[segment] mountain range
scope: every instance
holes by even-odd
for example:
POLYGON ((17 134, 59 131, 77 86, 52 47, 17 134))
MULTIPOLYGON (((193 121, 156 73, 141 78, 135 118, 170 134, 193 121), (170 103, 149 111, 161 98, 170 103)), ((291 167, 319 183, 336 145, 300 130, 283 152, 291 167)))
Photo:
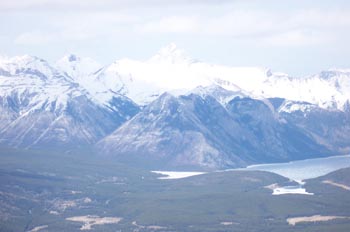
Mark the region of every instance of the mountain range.
POLYGON ((82 58, 75 55, 67 55, 53 64, 34 56, 0 57, 0 145, 30 149, 53 149, 65 151, 82 147, 94 148, 100 156, 108 156, 128 163, 156 168, 185 169, 219 169, 245 166, 249 164, 286 161, 341 154, 350 152, 350 70, 333 69, 304 77, 292 77, 286 74, 273 72, 269 69, 256 67, 232 67, 205 63, 191 58, 174 44, 170 44, 148 60, 142 61, 127 59, 120 59, 109 65, 104 66, 89 58, 82 58))

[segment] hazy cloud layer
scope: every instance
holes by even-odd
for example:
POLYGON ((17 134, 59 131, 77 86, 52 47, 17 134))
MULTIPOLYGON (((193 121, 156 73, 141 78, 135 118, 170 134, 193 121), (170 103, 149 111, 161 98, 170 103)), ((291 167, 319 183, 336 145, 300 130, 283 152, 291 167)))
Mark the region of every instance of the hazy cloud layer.
MULTIPOLYGON (((112 43, 124 43, 125 48, 134 46, 132 41, 143 42, 138 47, 161 46, 168 42, 178 42, 186 49, 200 50, 200 46, 208 51, 207 55, 203 50, 204 57, 198 57, 203 59, 217 51, 211 51, 209 45, 218 42, 217 49, 222 50, 229 47, 237 49, 241 52, 249 53, 257 59, 267 55, 265 51, 271 51, 276 56, 280 51, 292 49, 300 54, 317 52, 328 53, 330 48, 341 59, 342 54, 349 51, 347 44, 350 38, 350 5, 345 1, 319 1, 317 5, 311 1, 278 1, 268 0, 263 2, 255 0, 220 1, 178 0, 151 0, 147 1, 135 0, 83 0, 76 1, 30 0, 25 1, 14 0, 0 2, 0 25, 3 29, 0 35, 2 53, 15 53, 10 50, 9 46, 19 46, 16 50, 25 52, 48 46, 52 48, 48 57, 57 56, 58 49, 76 47, 81 51, 88 44, 104 44, 109 47, 112 43), (51 47, 57 45, 57 50, 51 47)), ((252 64, 266 64, 252 59, 252 64)), ((147 49, 143 48, 138 52, 143 55, 147 49)), ((227 59, 228 55, 223 53, 223 59, 227 59)), ((273 60, 274 57, 267 57, 266 60, 273 60)), ((275 66, 283 68, 283 63, 275 66)), ((93 49, 95 47, 86 47, 86 50, 93 49)), ((337 64, 328 64, 332 66, 337 64)))
POLYGON ((0 10, 21 10, 25 9, 34 10, 36 9, 41 10, 57 10, 55 11, 65 10, 73 8, 76 10, 95 10, 116 8, 145 7, 167 7, 172 6, 195 5, 215 5, 225 3, 231 3, 235 1, 229 0, 97 0, 48 0, 13 0, 9 1, 0 1, 0 10))

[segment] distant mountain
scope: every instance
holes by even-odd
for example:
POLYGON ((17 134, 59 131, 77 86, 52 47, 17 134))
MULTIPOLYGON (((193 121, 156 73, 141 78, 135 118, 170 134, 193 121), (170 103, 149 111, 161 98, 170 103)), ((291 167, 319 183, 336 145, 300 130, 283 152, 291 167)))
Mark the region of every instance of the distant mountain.
POLYGON ((123 96, 115 94, 112 99, 104 104, 100 104, 88 91, 74 82, 74 78, 52 67, 45 61, 36 57, 25 56, 21 57, 17 57, 7 60, 2 60, 1 64, 0 93, 0 113, 1 111, 0 143, 11 146, 29 147, 54 146, 65 148, 76 146, 82 146, 91 145, 112 131, 132 116, 138 111, 138 107, 129 99, 123 96))
POLYGON ((318 74, 305 77, 292 77, 286 74, 280 73, 274 73, 270 69, 257 67, 232 67, 220 65, 210 64, 193 59, 187 55, 185 51, 177 48, 173 43, 168 46, 163 48, 155 55, 149 59, 144 61, 125 59, 118 60, 95 73, 94 77, 107 88, 124 95, 128 97, 140 105, 147 105, 163 93, 168 92, 174 95, 184 94, 193 89, 199 86, 205 86, 218 85, 228 90, 242 89, 247 93, 254 98, 272 98, 277 97, 297 101, 303 101, 318 105, 322 108, 329 109, 338 109, 342 110, 349 104, 350 96, 350 70, 345 70, 335 69, 322 72, 318 74))
POLYGON ((67 75, 75 79, 75 81, 80 82, 87 82, 89 79, 89 75, 95 72, 103 67, 102 65, 90 58, 84 57, 80 57, 74 54, 70 54, 63 57, 59 60, 56 62, 55 67, 59 70, 63 72, 67 75))
POLYGON ((286 74, 273 72, 267 68, 251 67, 232 67, 206 63, 192 58, 174 44, 170 44, 148 60, 140 61, 128 59, 121 59, 105 66, 89 58, 83 58, 72 54, 64 56, 53 65, 42 59, 28 55, 9 58, 0 57, 0 144, 17 147, 36 148, 67 149, 86 146, 97 146, 99 153, 113 155, 118 159, 155 167, 184 168, 207 168, 212 169, 234 167, 263 162, 275 162, 346 153, 350 151, 350 70, 333 69, 305 77, 291 77, 286 74))

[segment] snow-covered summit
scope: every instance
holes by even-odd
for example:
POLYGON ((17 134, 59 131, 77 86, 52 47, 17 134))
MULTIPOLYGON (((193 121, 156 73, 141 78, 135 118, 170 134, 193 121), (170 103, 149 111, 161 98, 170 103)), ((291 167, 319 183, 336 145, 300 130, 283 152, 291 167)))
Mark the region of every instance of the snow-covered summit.
POLYGON ((66 55, 57 61, 55 66, 59 69, 78 81, 84 81, 84 78, 92 73, 98 71, 103 66, 96 61, 90 58, 86 57, 80 57, 74 54, 68 54, 70 55, 66 55))
MULTIPOLYGON (((62 72, 52 66, 46 61, 34 56, 24 55, 0 60, 0 98, 5 99, 16 98, 19 112, 20 115, 24 115, 37 110, 46 110, 52 112, 61 112, 67 105, 68 100, 74 97, 86 94, 84 90, 77 88, 71 77, 67 76, 62 72)), ((7 104, 5 100, 4 100, 3 104, 7 104)))
MULTIPOLYGON (((92 144, 110 132, 117 126, 136 113, 138 109, 136 105, 126 98, 110 97, 107 102, 99 102, 95 97, 95 92, 90 93, 88 89, 79 84, 79 77, 74 73, 67 74, 67 72, 50 65, 47 61, 36 57, 26 55, 9 58, 1 58, 0 65, 0 142, 9 146, 32 147, 44 145, 50 147, 54 144, 65 149, 68 144, 75 146, 92 144)), ((65 61, 72 63, 79 62, 78 57, 68 56, 65 61)))
POLYGON ((105 87, 122 94, 128 97, 140 105, 145 105, 152 101, 164 92, 169 92, 175 94, 184 94, 199 86, 208 87, 206 86, 217 85, 227 90, 236 91, 237 88, 241 89, 248 95, 254 98, 265 98, 278 97, 296 101, 304 101, 316 104, 323 108, 332 108, 343 109, 346 102, 350 97, 350 73, 345 70, 331 70, 315 75, 303 78, 297 77, 292 77, 284 73, 274 73, 270 69, 261 67, 235 67, 213 64, 197 61, 191 58, 182 50, 177 48, 175 44, 172 44, 162 49, 148 60, 142 61, 127 59, 118 60, 96 73, 96 79, 100 82, 104 83, 105 87))
POLYGON ((89 58, 83 58, 73 54, 66 55, 52 67, 45 61, 36 57, 26 56, 0 59, 0 76, 13 76, 17 74, 31 74, 46 77, 55 77, 59 76, 77 84, 89 92, 93 98, 103 104, 109 101, 116 95, 123 96, 129 98, 139 105, 146 105, 166 91, 176 95, 185 94, 199 86, 206 87, 215 85, 234 92, 240 89, 246 95, 257 99, 278 97, 294 101, 313 103, 323 108, 343 110, 350 97, 350 70, 344 69, 332 69, 305 77, 293 77, 283 73, 272 72, 270 69, 262 67, 237 67, 206 63, 193 59, 173 43, 161 49, 149 59, 145 60, 120 59, 108 65, 104 66, 89 58))
POLYGON ((172 44, 162 49, 148 60, 144 61, 125 59, 117 60, 110 65, 105 67, 95 74, 95 79, 102 83, 104 83, 105 87, 119 93, 124 94, 135 102, 141 105, 145 105, 149 103, 164 92, 170 92, 176 94, 184 94, 193 89, 199 86, 203 86, 218 85, 226 89, 235 91, 238 87, 255 94, 256 89, 260 89, 260 87, 267 77, 268 70, 264 68, 254 67, 231 67, 195 61, 187 56, 183 50, 177 48, 175 44, 172 44))
POLYGON ((0 61, 0 72, 5 76, 21 76, 25 75, 30 76, 35 76, 39 77, 43 79, 49 79, 52 77, 58 76, 60 75, 59 71, 54 69, 46 60, 34 56, 26 55, 21 56, 17 56, 8 58, 9 57, 3 57, 0 61))

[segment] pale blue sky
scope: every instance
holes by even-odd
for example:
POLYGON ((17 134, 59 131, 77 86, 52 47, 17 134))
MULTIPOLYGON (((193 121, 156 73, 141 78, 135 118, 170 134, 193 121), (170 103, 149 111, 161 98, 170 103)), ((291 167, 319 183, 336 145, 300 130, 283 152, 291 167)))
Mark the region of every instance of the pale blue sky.
POLYGON ((91 57, 104 64, 110 63, 117 59, 127 57, 137 59, 147 59, 164 46, 172 42, 184 49, 194 58, 207 62, 238 66, 261 66, 298 76, 312 74, 330 68, 350 68, 350 2, 343 0, 316 1, 306 0, 203 0, 59 0, 5 0, 0 2, 0 54, 9 56, 25 54, 36 55, 52 62, 68 53, 91 57))

